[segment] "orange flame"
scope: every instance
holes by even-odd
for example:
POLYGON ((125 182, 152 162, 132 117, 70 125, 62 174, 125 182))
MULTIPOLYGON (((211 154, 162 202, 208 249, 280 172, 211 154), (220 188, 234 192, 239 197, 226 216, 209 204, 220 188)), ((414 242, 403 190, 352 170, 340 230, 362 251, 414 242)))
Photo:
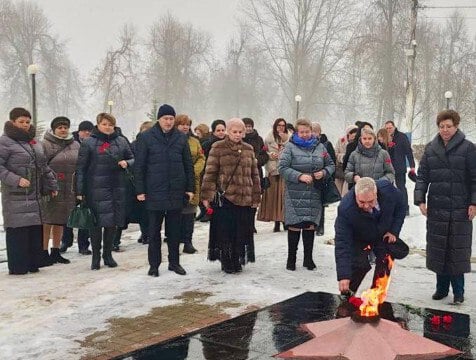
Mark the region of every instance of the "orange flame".
MULTIPOLYGON (((363 302, 359 308, 361 316, 375 316, 379 314, 378 309, 378 305, 384 302, 386 298, 390 282, 391 276, 386 274, 384 276, 376 280, 376 287, 367 290, 362 293, 361 298, 363 302)), ((393 267, 393 261, 391 257, 387 255, 384 261, 386 261, 388 265, 388 270, 391 270, 393 267)))

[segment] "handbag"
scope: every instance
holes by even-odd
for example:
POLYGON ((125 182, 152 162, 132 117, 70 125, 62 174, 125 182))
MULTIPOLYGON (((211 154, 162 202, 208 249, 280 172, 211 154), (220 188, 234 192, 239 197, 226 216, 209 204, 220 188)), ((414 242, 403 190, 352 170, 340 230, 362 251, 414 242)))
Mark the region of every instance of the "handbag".
POLYGON ((321 200, 323 207, 333 203, 337 202, 341 200, 341 196, 339 191, 332 177, 328 177, 327 179, 321 180, 314 180, 314 187, 319 190, 321 190, 321 200))
POLYGON ((67 226, 71 228, 86 229, 90 229, 96 226, 96 219, 93 213, 89 207, 87 207, 84 201, 81 201, 72 211, 68 218, 67 226))
POLYGON ((241 151, 240 153, 239 160, 238 160, 236 165, 226 185, 222 190, 217 184, 217 189, 211 204, 213 208, 220 208, 223 206, 224 200, 225 192, 229 185, 241 161, 241 151))

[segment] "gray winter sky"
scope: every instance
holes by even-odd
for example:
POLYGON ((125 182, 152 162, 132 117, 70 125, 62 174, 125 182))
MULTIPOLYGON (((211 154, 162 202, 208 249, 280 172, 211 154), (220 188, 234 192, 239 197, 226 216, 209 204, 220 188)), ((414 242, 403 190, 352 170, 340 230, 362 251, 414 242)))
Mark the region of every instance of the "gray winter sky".
MULTIPOLYGON (((198 28, 202 29, 212 34, 216 50, 221 54, 228 40, 236 29, 239 0, 91 0, 35 0, 44 10, 46 15, 50 20, 53 31, 59 35, 61 39, 67 40, 68 49, 73 61, 84 75, 90 72, 104 55, 106 50, 115 43, 119 29, 125 22, 130 22, 136 25, 141 35, 145 35, 149 27, 155 20, 169 11, 180 20, 192 23, 198 28)), ((444 23, 447 19, 453 13, 454 9, 432 9, 428 8, 419 10, 419 17, 431 17, 436 21, 444 23)), ((476 6, 476 0, 420 0, 420 5, 433 6, 476 6)), ((476 36, 476 8, 460 10, 468 17, 468 27, 471 34, 476 36)))
POLYGON ((146 34, 151 24, 168 11, 180 20, 191 23, 197 27, 212 34, 216 49, 224 49, 228 40, 235 30, 238 0, 96 0, 35 0, 43 9, 51 24, 53 32, 58 34, 62 40, 66 40, 70 56, 83 74, 87 73, 96 66, 109 47, 115 44, 121 26, 127 22, 133 23, 139 31, 140 35, 146 34))

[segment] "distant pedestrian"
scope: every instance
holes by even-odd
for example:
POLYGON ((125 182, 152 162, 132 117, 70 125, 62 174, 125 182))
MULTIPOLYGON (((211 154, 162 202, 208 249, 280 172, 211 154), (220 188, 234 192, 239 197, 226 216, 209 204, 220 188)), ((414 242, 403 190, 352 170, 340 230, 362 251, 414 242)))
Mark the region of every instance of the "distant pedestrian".
POLYGON ((406 186, 407 160, 410 167, 410 172, 415 173, 415 162, 410 142, 406 135, 396 129, 394 121, 386 121, 385 127, 390 136, 391 140, 388 145, 388 149, 395 172, 395 182, 397 187, 401 190, 405 197, 407 206, 407 215, 409 215, 408 196, 406 186))
POLYGON ((346 133, 344 137, 339 138, 335 145, 336 161, 335 183, 342 197, 347 193, 348 189, 347 181, 346 183, 345 181, 343 163, 343 161, 346 151, 347 144, 355 139, 358 129, 356 125, 349 125, 346 129, 346 133))

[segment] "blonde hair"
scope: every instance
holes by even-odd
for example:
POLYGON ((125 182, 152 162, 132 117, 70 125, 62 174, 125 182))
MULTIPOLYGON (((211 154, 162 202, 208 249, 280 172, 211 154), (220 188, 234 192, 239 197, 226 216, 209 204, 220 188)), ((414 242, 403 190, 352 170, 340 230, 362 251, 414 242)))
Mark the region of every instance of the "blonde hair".
POLYGON ((373 140, 377 140, 377 137, 375 133, 372 129, 366 128, 362 128, 361 131, 361 136, 366 135, 370 135, 375 139, 373 140))

